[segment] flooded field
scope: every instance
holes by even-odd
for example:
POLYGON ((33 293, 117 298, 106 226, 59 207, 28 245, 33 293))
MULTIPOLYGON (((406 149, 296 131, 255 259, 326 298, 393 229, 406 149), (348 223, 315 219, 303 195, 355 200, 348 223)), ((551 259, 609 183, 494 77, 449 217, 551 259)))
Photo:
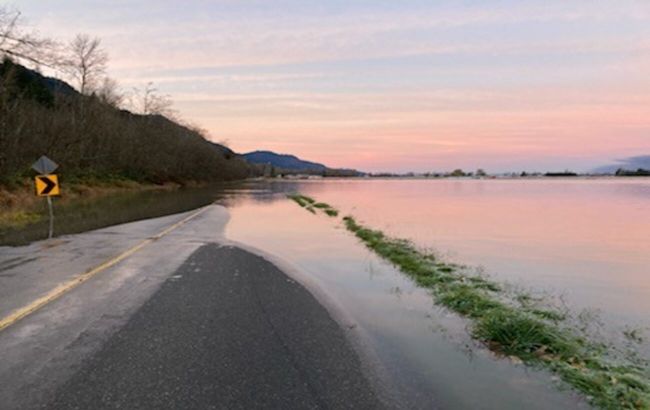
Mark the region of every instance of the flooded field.
POLYGON ((226 233, 228 238, 251 245, 277 256, 295 268, 300 275, 312 282, 350 316, 367 338, 365 345, 370 346, 391 382, 396 386, 394 393, 407 408, 421 409, 442 408, 487 408, 514 409, 582 408, 586 406, 570 394, 559 392, 555 387, 550 374, 530 371, 509 361, 496 359, 487 351, 474 344, 466 333, 466 323, 454 315, 436 307, 428 293, 416 286, 393 267, 370 253, 351 235, 330 219, 313 215, 286 200, 263 202, 251 200, 240 202, 238 206, 231 209, 231 217, 226 233))
MULTIPOLYGON (((196 208, 216 201, 229 207, 231 217, 225 236, 273 255, 291 267, 301 278, 317 287, 347 316, 393 385, 399 398, 408 408, 493 408, 506 409, 589 408, 587 401, 570 391, 552 373, 527 367, 511 359, 498 357, 471 339, 468 321, 434 304, 428 291, 417 286, 393 266, 373 254, 342 226, 341 219, 308 213, 285 196, 299 191, 335 206, 343 215, 352 215, 361 222, 395 237, 406 238, 451 262, 466 265, 471 270, 487 274, 490 278, 553 300, 579 317, 597 336, 634 349, 643 357, 650 358, 647 340, 650 335, 650 181, 646 179, 539 180, 332 180, 304 181, 258 181, 168 192, 129 193, 71 204, 57 209, 57 232, 72 233, 133 220, 164 215, 196 208), (634 341, 624 335, 634 331, 634 341)), ((20 243, 44 237, 45 223, 3 235, 4 243, 20 243)))
POLYGON ((523 181, 427 180, 340 180, 270 183, 253 198, 238 200, 231 209, 232 218, 226 230, 229 237, 280 256, 313 280, 357 320, 410 406, 425 408, 436 405, 445 408, 559 408, 588 406, 567 393, 559 393, 557 379, 546 373, 527 369, 506 359, 498 359, 470 339, 465 321, 433 304, 430 295, 367 250, 336 221, 306 212, 284 198, 286 192, 303 192, 395 237, 408 238, 448 260, 476 267, 498 281, 526 289, 566 308, 596 337, 633 349, 648 358, 647 340, 650 293, 649 262, 650 184, 643 180, 527 180, 523 181), (624 334, 632 330, 644 340, 631 343, 624 334))
POLYGON ((300 189, 340 209, 344 215, 351 214, 371 226, 392 235, 412 240, 419 246, 429 248, 455 262, 484 268, 489 275, 515 284, 564 296, 565 302, 577 309, 596 309, 608 320, 613 322, 622 320, 643 327, 650 327, 650 189, 650 180, 645 179, 544 180, 431 180, 341 181, 325 184, 307 184, 300 189))

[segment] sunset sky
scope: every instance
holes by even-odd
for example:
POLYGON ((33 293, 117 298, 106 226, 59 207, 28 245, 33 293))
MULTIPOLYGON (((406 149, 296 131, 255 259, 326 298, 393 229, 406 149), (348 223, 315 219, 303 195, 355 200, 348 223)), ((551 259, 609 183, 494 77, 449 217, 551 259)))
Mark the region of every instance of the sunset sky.
POLYGON ((263 148, 333 165, 372 171, 423 171, 484 168, 490 172, 532 170, 586 170, 627 157, 650 154, 650 0, 454 1, 337 0, 220 1, 26 0, 7 2, 22 11, 27 23, 44 35, 66 41, 81 32, 100 37, 111 58, 109 73, 126 89, 153 81, 162 92, 172 97, 180 116, 208 130, 214 141, 225 141, 239 153, 263 148))

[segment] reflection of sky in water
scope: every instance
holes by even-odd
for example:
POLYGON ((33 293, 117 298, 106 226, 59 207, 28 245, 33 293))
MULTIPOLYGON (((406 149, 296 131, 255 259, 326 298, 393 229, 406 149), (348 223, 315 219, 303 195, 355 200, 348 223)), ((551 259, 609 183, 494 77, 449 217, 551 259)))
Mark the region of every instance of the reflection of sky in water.
POLYGON ((300 185, 300 190, 327 202, 373 226, 397 236, 411 239, 423 247, 429 247, 460 263, 485 267, 488 273, 521 286, 563 294, 576 309, 593 308, 602 310, 604 318, 612 322, 620 320, 650 326, 650 241, 650 179, 591 180, 393 180, 305 182, 300 185))
MULTIPOLYGON (((524 407, 534 409, 577 407, 574 400, 553 388, 549 375, 530 371, 514 366, 508 360, 495 360, 483 349, 470 348, 472 344, 466 334, 463 323, 433 306, 431 298, 424 290, 415 288, 403 275, 370 253, 332 219, 322 216, 317 217, 303 210, 288 200, 269 201, 269 196, 258 196, 248 200, 239 199, 231 211, 232 216, 225 232, 229 238, 246 243, 277 255, 298 268, 302 273, 316 280, 319 286, 362 327, 389 373, 395 380, 408 408, 431 408, 435 404, 442 408, 484 408, 517 409, 524 407)), ((293 184, 280 184, 279 191, 296 190, 293 184)))

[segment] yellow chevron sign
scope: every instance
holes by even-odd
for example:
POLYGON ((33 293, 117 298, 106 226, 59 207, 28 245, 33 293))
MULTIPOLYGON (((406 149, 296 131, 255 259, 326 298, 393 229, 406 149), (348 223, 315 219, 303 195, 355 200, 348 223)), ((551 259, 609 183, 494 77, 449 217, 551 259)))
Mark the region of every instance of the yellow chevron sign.
POLYGON ((58 180, 58 176, 55 174, 51 174, 49 175, 39 175, 35 177, 36 195, 41 196, 60 196, 60 188, 58 180))

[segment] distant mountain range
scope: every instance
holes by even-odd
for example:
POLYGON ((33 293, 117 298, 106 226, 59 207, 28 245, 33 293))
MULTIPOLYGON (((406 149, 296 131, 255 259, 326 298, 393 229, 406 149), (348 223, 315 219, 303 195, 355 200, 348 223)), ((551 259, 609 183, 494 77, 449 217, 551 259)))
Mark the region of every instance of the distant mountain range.
POLYGON ((254 151, 242 155, 247 162, 255 164, 269 164, 275 167, 289 170, 302 171, 325 171, 328 167, 323 164, 309 161, 303 160, 293 155, 284 154, 280 154, 270 151, 254 151))
POLYGON ((270 165, 275 168, 280 173, 298 173, 317 174, 325 176, 355 176, 364 174, 354 169, 338 169, 332 168, 320 163, 304 160, 293 155, 285 154, 280 154, 270 151, 254 151, 241 155, 245 160, 251 164, 261 165, 263 166, 270 165))

